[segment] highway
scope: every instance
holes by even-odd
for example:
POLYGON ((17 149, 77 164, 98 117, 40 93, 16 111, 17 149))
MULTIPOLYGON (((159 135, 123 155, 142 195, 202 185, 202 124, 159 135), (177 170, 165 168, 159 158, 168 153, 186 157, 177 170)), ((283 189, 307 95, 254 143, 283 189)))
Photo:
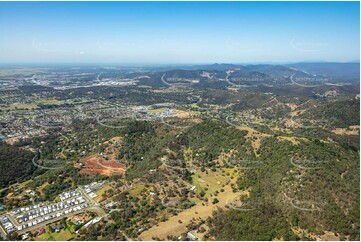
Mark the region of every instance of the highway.
POLYGON ((226 79, 225 79, 227 83, 233 86, 240 87, 242 86, 240 85, 235 84, 230 81, 229 82, 229 78, 230 74, 234 72, 233 70, 230 70, 226 72, 227 74, 226 79))
POLYGON ((323 85, 308 85, 300 84, 294 81, 293 78, 293 76, 297 73, 293 73, 295 74, 291 75, 290 79, 292 83, 293 84, 303 87, 309 87, 310 88, 315 87, 319 87, 323 85))
POLYGON ((172 85, 164 80, 164 78, 166 74, 163 74, 161 78, 161 81, 165 84, 169 86, 173 86, 172 85))

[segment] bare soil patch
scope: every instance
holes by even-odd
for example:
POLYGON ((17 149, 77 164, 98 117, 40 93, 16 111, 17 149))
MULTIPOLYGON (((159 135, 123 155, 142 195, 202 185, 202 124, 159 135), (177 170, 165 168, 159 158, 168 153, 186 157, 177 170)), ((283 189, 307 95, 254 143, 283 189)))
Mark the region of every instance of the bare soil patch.
POLYGON ((78 161, 83 164, 83 165, 80 171, 80 174, 99 174, 103 175, 108 176, 116 174, 122 174, 125 172, 126 168, 124 165, 115 160, 107 160, 93 156, 89 156, 91 157, 84 158, 78 161))

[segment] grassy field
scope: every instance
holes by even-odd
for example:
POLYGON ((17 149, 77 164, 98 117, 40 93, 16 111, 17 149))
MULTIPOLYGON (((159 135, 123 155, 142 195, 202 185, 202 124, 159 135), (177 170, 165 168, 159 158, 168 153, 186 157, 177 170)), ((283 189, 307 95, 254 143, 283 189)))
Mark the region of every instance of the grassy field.
POLYGON ((103 187, 95 192, 98 196, 94 198, 94 201, 99 202, 100 202, 105 199, 104 198, 102 195, 104 193, 108 190, 112 188, 110 185, 104 185, 103 187))
POLYGON ((147 110, 147 112, 156 113, 161 113, 167 111, 163 109, 150 109, 152 110, 147 110))
POLYGON ((64 102, 59 101, 55 99, 41 99, 36 101, 37 104, 50 105, 59 105, 63 103, 64 102))
POLYGON ((1 77, 5 76, 18 75, 31 75, 37 73, 43 72, 45 70, 43 69, 3 69, 1 70, 0 71, 0 75, 1 77))
MULTIPOLYGON (((159 223, 148 230, 143 232, 139 237, 142 240, 152 240, 152 237, 158 237, 167 240, 167 235, 171 235, 178 236, 187 231, 186 225, 190 223, 193 218, 199 219, 207 219, 217 207, 224 207, 227 203, 236 199, 242 194, 247 195, 248 191, 233 192, 230 185, 225 185, 228 179, 227 176, 222 176, 221 171, 214 172, 208 171, 208 175, 206 172, 197 172, 193 177, 193 185, 196 186, 196 193, 207 187, 208 189, 205 196, 208 198, 208 203, 198 201, 195 206, 180 212, 175 216, 170 217, 167 221, 159 223), (219 192, 219 195, 215 197, 220 201, 216 204, 211 204, 215 196, 211 196, 215 191, 219 192), (222 186, 225 192, 220 192, 222 186)), ((224 171, 233 174, 233 169, 228 169, 224 171)), ((236 176, 235 177, 231 182, 235 182, 236 176)))
POLYGON ((56 100, 57 99, 45 99, 39 98, 41 99, 32 100, 32 102, 30 103, 15 103, 13 104, 0 106, 0 110, 14 110, 19 109, 17 110, 26 109, 36 109, 40 107, 38 106, 45 105, 60 105, 64 103, 64 102, 56 100))
POLYGON ((212 172, 208 171, 208 174, 205 172, 198 171, 197 173, 192 176, 193 180, 193 185, 196 186, 196 192, 201 192, 199 191, 207 189, 209 190, 204 192, 206 192, 206 194, 211 194, 215 192, 215 191, 219 191, 226 182, 229 179, 225 177, 219 172, 212 172))
POLYGON ((178 236, 187 231, 186 225, 190 223, 193 218, 207 219, 217 207, 225 207, 226 203, 239 197, 242 193, 240 192, 233 193, 231 188, 229 186, 225 188, 225 191, 218 196, 219 203, 213 205, 210 201, 206 206, 199 202, 199 203, 189 209, 183 211, 172 217, 168 220, 157 225, 142 233, 139 237, 142 240, 152 240, 152 237, 158 237, 161 239, 167 239, 167 235, 171 235, 178 236), (183 223, 179 223, 180 220, 183 223))
MULTIPOLYGON (((11 110, 18 109, 34 109, 39 107, 35 104, 33 103, 29 104, 19 103, 17 104, 10 104, 9 107, 11 110)), ((5 109, 7 109, 6 107, 5 109)))
POLYGON ((44 198, 45 194, 43 193, 43 189, 48 185, 50 184, 47 182, 45 182, 45 183, 38 187, 37 186, 37 191, 40 192, 41 196, 43 196, 44 198))
POLYGON ((47 228, 45 233, 35 238, 36 241, 66 241, 72 239, 73 235, 72 234, 68 229, 64 229, 58 232, 51 233, 47 228))
POLYGON ((24 182, 23 182, 18 185, 19 187, 19 188, 23 189, 24 188, 30 183, 34 180, 29 180, 24 182))
POLYGON ((144 185, 141 185, 137 186, 130 190, 129 193, 133 196, 138 196, 145 187, 144 185))
POLYGON ((152 89, 152 87, 150 86, 144 85, 140 85, 138 86, 139 88, 152 89))
POLYGON ((201 108, 195 103, 194 103, 190 105, 192 109, 193 108, 198 108, 196 109, 201 108))

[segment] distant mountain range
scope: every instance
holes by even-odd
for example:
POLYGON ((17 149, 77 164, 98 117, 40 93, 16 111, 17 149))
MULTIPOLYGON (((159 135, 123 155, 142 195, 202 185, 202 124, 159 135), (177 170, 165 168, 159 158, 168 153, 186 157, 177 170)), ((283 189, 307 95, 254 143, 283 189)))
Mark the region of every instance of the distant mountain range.
POLYGON ((177 68, 185 70, 203 70, 224 71, 232 69, 240 69, 240 71, 254 71, 269 74, 281 74, 291 69, 296 69, 307 73, 313 75, 324 75, 329 77, 338 78, 342 78, 343 81, 355 82, 359 82, 360 78, 360 63, 358 62, 339 63, 335 62, 305 62, 305 63, 283 64, 285 65, 277 64, 251 64, 243 65, 223 63, 218 63, 207 65, 180 66, 177 68))

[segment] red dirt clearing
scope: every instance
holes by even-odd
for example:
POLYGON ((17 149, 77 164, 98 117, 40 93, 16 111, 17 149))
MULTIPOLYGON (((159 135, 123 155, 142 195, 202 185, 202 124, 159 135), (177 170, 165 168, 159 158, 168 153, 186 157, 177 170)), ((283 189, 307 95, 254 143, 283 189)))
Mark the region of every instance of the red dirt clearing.
POLYGON ((78 161, 83 164, 85 165, 80 169, 80 174, 99 174, 109 176, 115 174, 120 174, 124 173, 126 169, 124 165, 123 165, 117 161, 113 160, 107 160, 103 159, 93 156, 85 158, 84 158, 78 161))

